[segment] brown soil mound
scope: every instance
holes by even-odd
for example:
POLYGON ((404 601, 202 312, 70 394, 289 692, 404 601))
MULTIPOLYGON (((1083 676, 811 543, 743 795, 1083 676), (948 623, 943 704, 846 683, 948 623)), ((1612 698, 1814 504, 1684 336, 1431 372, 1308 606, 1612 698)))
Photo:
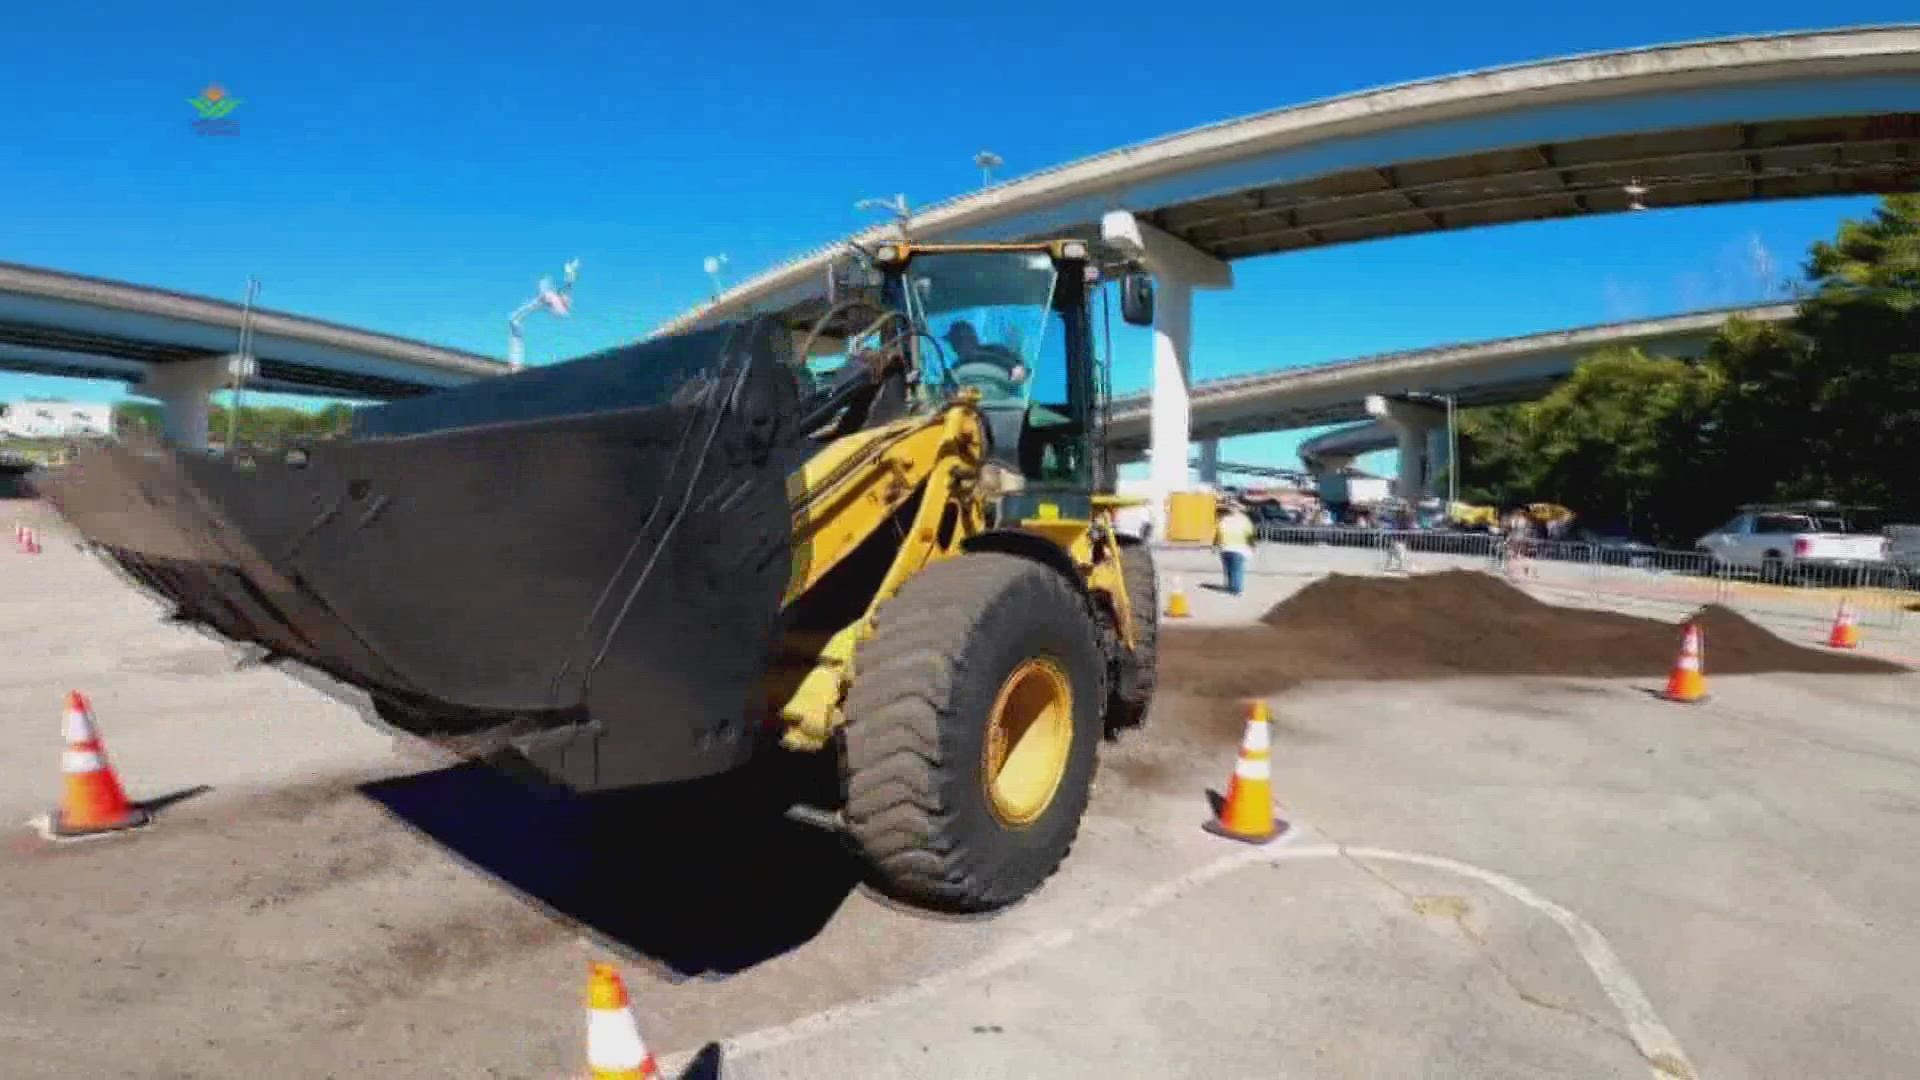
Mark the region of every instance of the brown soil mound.
MULTIPOLYGON (((1162 636, 1161 686, 1210 697, 1240 697, 1270 693, 1307 680, 1433 678, 1476 674, 1592 677, 1665 676, 1676 658, 1680 636, 1677 626, 1660 620, 1553 606, 1488 575, 1467 570, 1404 578, 1330 576, 1306 587, 1265 614, 1259 627, 1177 629, 1162 636)), ((1724 607, 1712 605, 1694 615, 1703 634, 1706 675, 1775 672, 1842 673, 1897 673, 1908 669, 1889 662, 1793 645, 1724 607)))

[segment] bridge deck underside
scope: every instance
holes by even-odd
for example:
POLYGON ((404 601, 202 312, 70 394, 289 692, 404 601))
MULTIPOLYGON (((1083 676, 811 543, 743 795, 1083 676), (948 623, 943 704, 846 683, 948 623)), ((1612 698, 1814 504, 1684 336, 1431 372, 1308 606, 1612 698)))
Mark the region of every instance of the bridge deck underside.
POLYGON ((1647 209, 1773 199, 1889 193, 1920 189, 1920 112, 1718 125, 1522 146, 1375 168, 1355 169, 1170 205, 1145 215, 1153 224, 1219 259, 1236 259, 1305 248, 1472 227, 1629 210, 1634 199, 1647 209))
MULTIPOLYGON (((20 373, 115 380, 128 378, 130 363, 159 365, 196 360, 220 354, 189 346, 24 323, 0 322, 0 367, 20 373)), ((387 399, 417 395, 433 388, 427 383, 294 362, 262 354, 257 359, 258 375, 248 383, 249 388, 283 393, 387 399)))

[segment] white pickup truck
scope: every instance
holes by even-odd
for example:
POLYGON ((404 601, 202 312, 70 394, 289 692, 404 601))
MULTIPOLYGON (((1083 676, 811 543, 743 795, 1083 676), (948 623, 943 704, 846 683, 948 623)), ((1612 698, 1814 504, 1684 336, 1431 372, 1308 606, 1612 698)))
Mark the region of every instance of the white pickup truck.
POLYGON ((1863 577, 1887 565, 1888 539, 1878 531, 1877 515, 1871 509, 1842 507, 1827 501, 1741 507, 1740 515, 1697 540, 1696 548, 1712 557, 1715 571, 1750 571, 1769 581, 1830 581, 1837 584, 1850 577, 1863 577))

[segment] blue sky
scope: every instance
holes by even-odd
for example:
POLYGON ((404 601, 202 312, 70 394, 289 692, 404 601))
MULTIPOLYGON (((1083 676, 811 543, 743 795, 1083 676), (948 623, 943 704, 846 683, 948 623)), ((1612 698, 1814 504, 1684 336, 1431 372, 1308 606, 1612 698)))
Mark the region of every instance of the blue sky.
MULTIPOLYGON (((702 258, 724 252, 735 278, 872 222, 853 202, 900 191, 922 205, 978 185, 972 153, 991 146, 1012 175, 1209 121, 1387 83, 1557 55, 1731 34, 1911 20, 1911 3, 1620 5, 1573 18, 1558 4, 1522 11, 1384 3, 1184 17, 1169 7, 1028 2, 913 12, 880 6, 552 4, 329 4, 310 13, 237 3, 168 10, 149 4, 25 7, 8 15, 6 168, 0 170, 0 259, 238 299, 249 274, 262 279, 262 305, 500 355, 506 314, 570 256, 583 260, 574 319, 533 321, 527 351, 536 363, 578 354, 641 335, 708 292, 702 258), (233 139, 196 136, 187 100, 213 81, 241 100, 233 139)), ((1610 216, 1361 245, 1239 263, 1234 293, 1200 295, 1195 308, 1198 377, 1757 299, 1862 199, 1610 216)), ((37 392, 110 400, 121 386, 0 375, 0 400, 37 392)), ((1145 341, 1122 341, 1118 388, 1145 386, 1145 341)), ((1283 455, 1293 437, 1230 444, 1233 457, 1283 455)))

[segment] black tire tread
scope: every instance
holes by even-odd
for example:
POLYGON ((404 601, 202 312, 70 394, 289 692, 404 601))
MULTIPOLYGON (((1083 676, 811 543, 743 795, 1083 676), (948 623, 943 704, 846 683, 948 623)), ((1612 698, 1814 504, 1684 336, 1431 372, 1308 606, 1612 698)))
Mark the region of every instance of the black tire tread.
POLYGON ((843 747, 847 779, 845 818, 849 832, 888 891, 934 907, 983 911, 1018 899, 1005 885, 982 874, 963 837, 955 834, 953 809, 942 804, 941 780, 950 768, 971 766, 971 762, 950 762, 942 730, 955 722, 949 712, 953 688, 967 676, 962 664, 967 645, 994 604, 1009 592, 1020 605, 1063 604, 1086 610, 1084 597, 1056 572, 1030 560, 1004 553, 975 553, 932 565, 910 580, 876 612, 874 634, 855 651, 855 678, 847 696, 843 747))
POLYGON ((1110 729, 1137 727, 1144 722, 1157 686, 1157 659, 1160 624, 1157 575, 1149 546, 1144 543, 1128 543, 1119 548, 1123 580, 1130 604, 1132 630, 1136 644, 1131 659, 1122 662, 1131 675, 1130 681, 1117 679, 1107 723, 1110 729))

